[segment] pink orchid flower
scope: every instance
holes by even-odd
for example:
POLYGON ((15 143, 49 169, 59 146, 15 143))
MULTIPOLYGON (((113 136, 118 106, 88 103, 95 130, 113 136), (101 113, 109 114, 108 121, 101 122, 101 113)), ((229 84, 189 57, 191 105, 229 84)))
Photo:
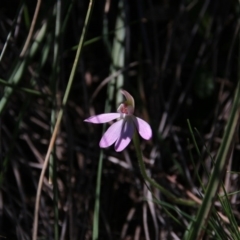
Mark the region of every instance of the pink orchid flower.
POLYGON ((140 135, 143 139, 149 140, 152 136, 152 132, 151 128, 149 124, 143 120, 133 115, 134 111, 134 100, 132 96, 125 90, 121 90, 121 93, 126 97, 126 101, 120 105, 116 113, 109 113, 93 116, 83 121, 97 124, 109 122, 115 119, 120 119, 112 124, 107 130, 102 137, 99 144, 100 148, 106 148, 110 146, 115 142, 115 151, 119 152, 123 150, 127 147, 131 140, 133 135, 136 128, 140 135))

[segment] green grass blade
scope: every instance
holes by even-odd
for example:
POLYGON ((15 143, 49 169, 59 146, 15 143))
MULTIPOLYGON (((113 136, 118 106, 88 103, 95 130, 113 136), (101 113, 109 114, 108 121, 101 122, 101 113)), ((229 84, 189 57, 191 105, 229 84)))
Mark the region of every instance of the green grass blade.
POLYGON ((12 37, 12 32, 10 32, 7 37, 6 41, 3 47, 0 57, 0 62, 1 62, 5 52, 10 41, 11 35, 12 37))
POLYGON ((193 224, 188 235, 188 239, 200 239, 204 231, 204 226, 206 225, 208 217, 211 211, 214 201, 220 182, 221 177, 224 170, 224 167, 227 160, 229 151, 231 148, 231 144, 234 138, 236 128, 238 120, 239 101, 240 97, 240 84, 238 83, 236 90, 232 107, 230 115, 223 137, 216 159, 214 169, 209 181, 204 199, 200 208, 197 215, 196 220, 193 224))
POLYGON ((77 51, 69 78, 62 102, 62 107, 60 111, 59 112, 51 139, 42 169, 39 181, 36 198, 35 209, 33 226, 33 230, 32 239, 35 240, 37 239, 38 223, 38 216, 40 200, 42 186, 45 173, 46 170, 49 162, 49 158, 52 151, 53 146, 56 139, 57 135, 63 115, 66 104, 67 104, 70 92, 73 82, 77 68, 81 53, 82 53, 83 45, 86 34, 91 16, 94 5, 94 0, 90 0, 87 12, 84 23, 83 29, 80 38, 77 51))
POLYGON ((2 79, 0 79, 0 85, 3 85, 14 89, 15 90, 20 91, 33 95, 45 97, 49 97, 51 96, 40 92, 39 91, 28 88, 23 87, 19 87, 9 83, 6 81, 2 79))
MULTIPOLYGON (((27 65, 28 56, 22 60, 18 61, 12 74, 9 79, 8 83, 13 85, 17 85, 20 81, 27 65)), ((47 22, 45 22, 42 26, 35 39, 35 40, 32 45, 30 50, 29 57, 30 58, 34 56, 39 48, 40 44, 43 40, 45 36, 47 27, 47 22)), ((0 116, 1 116, 12 94, 14 90, 13 88, 9 87, 5 87, 3 93, 3 95, 0 101, 0 116)))
POLYGON ((188 118, 187 121, 187 122, 190 133, 195 147, 197 151, 199 157, 201 157, 201 154, 196 141, 192 128, 190 122, 188 118))
POLYGON ((225 213, 228 218, 230 223, 228 229, 231 234, 231 235, 233 238, 234 239, 240 239, 240 233, 239 231, 237 222, 233 213, 231 204, 228 198, 228 195, 226 191, 224 186, 222 184, 223 193, 224 191, 224 196, 220 197, 219 198, 221 204, 225 213))

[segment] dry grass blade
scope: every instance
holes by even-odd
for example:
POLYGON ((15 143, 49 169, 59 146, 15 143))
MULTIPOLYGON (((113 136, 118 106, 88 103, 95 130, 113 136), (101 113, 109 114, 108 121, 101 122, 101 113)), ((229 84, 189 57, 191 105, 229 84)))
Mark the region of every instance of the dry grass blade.
POLYGON ((32 22, 31 21, 31 25, 27 38, 23 48, 20 54, 20 58, 23 58, 25 55, 30 43, 31 39, 33 35, 34 29, 37 19, 41 4, 41 0, 37 0, 37 3, 35 11, 32 22))
POLYGON ((90 19, 90 17, 93 7, 93 2, 94 1, 90 0, 88 10, 86 17, 84 26, 80 39, 75 59, 69 79, 68 85, 66 90, 65 93, 62 104, 62 108, 59 113, 57 119, 51 138, 48 149, 43 166, 40 177, 37 191, 35 209, 33 227, 33 234, 32 239, 34 240, 38 239, 37 238, 38 220, 39 206, 41 194, 41 190, 45 173, 48 165, 49 159, 51 153, 56 140, 57 135, 60 127, 60 124, 62 120, 64 108, 66 106, 74 77, 79 60, 82 49, 85 36, 90 19))

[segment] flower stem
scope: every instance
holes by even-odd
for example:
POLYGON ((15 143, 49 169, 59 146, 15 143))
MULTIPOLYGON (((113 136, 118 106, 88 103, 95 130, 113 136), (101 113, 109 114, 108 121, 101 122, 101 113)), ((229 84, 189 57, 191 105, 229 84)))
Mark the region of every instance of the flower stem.
POLYGON ((157 182, 147 175, 147 174, 144 162, 142 157, 142 153, 140 147, 139 137, 137 131, 135 131, 133 139, 135 149, 138 160, 140 171, 145 181, 147 182, 154 187, 158 189, 167 197, 176 203, 184 205, 196 205, 196 203, 192 201, 179 198, 175 196, 170 192, 167 190, 162 186, 157 183, 157 182))

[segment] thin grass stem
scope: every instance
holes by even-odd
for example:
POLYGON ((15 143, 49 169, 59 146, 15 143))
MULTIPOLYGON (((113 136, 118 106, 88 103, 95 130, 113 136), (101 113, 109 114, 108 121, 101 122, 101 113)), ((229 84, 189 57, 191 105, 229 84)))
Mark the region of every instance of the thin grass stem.
POLYGON ((74 62, 69 78, 66 90, 63 99, 62 103, 62 107, 59 112, 57 119, 49 145, 48 149, 42 169, 38 185, 36 198, 34 215, 32 240, 37 240, 38 222, 39 205, 40 201, 41 191, 43 183, 44 176, 48 165, 50 155, 52 151, 62 119, 64 111, 65 108, 67 103, 70 92, 77 68, 77 67, 83 47, 83 45, 86 34, 94 4, 94 0, 90 0, 83 28, 82 33, 80 37, 79 43, 74 62))

